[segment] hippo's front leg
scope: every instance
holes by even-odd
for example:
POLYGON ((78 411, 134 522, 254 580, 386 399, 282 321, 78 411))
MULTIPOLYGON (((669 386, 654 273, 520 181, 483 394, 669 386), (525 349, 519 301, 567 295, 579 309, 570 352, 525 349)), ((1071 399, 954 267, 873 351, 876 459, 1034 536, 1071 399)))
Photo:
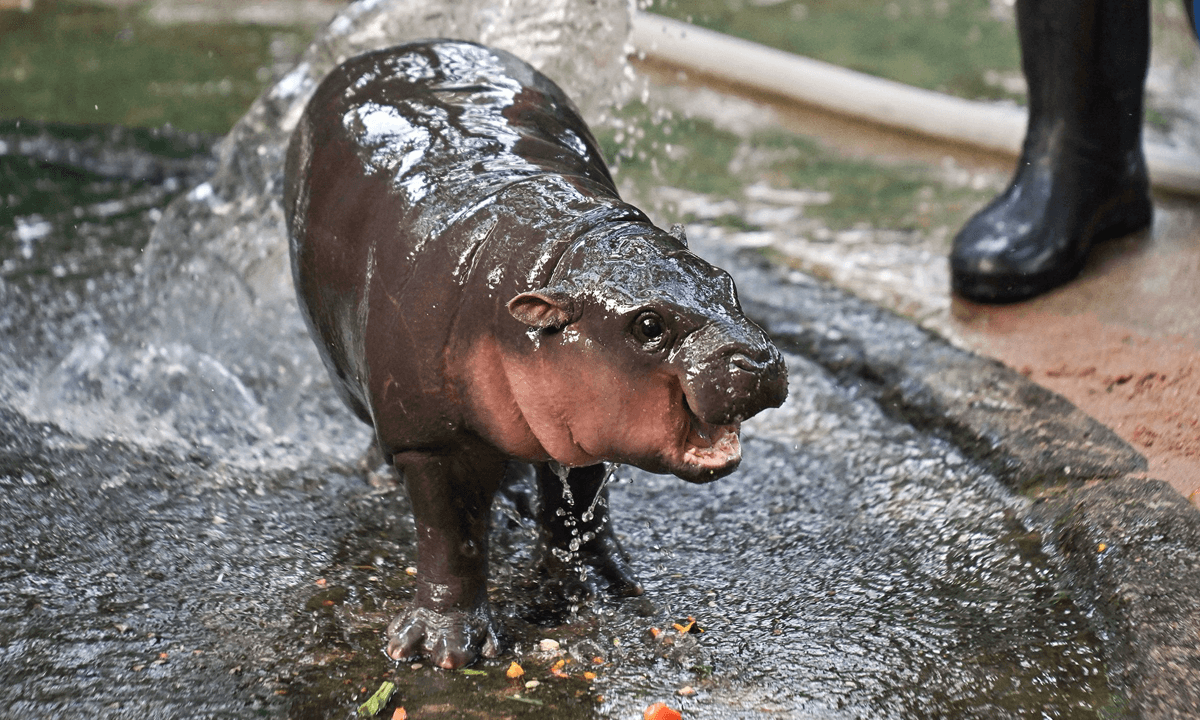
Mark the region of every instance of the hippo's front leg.
POLYGON ((616 538, 608 512, 607 467, 605 463, 571 469, 560 477, 563 468, 554 469, 549 463, 539 463, 537 469, 540 503, 538 519, 541 530, 540 565, 549 578, 568 582, 572 576, 581 578, 589 595, 595 582, 586 576, 588 569, 605 582, 610 593, 620 596, 637 596, 643 591, 623 549, 616 538))
POLYGON ((388 629, 387 654, 396 660, 424 654, 437 666, 452 669, 468 665, 480 656, 496 657, 503 648, 487 596, 488 532, 492 499, 504 476, 504 460, 487 451, 447 455, 408 453, 396 456, 394 463, 402 470, 413 509, 417 533, 417 595, 413 607, 393 620, 388 629))

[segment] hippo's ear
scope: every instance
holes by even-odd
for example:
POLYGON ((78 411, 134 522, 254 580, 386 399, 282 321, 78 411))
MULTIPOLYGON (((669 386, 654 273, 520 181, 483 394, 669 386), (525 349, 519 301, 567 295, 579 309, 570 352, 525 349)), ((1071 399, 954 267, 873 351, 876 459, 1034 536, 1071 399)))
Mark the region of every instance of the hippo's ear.
POLYGON ((552 328, 562 328, 578 319, 579 313, 575 301, 566 293, 560 290, 543 289, 519 294, 508 302, 507 308, 513 317, 527 326, 541 329, 552 328))
POLYGON ((688 248, 688 241, 685 234, 685 225, 678 223, 674 223, 669 230, 670 235, 680 242, 680 243, 684 248, 688 248))

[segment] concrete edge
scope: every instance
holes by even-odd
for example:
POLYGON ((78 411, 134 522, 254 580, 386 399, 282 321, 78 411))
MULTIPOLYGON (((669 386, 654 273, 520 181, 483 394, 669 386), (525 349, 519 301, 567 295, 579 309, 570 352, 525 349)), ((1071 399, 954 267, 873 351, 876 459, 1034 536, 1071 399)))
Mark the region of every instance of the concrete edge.
POLYGON ((918 427, 943 435, 994 471, 1004 484, 1017 493, 1036 486, 1090 479, 1118 477, 1147 470, 1147 460, 1113 432, 1064 399, 1000 363, 957 348, 911 322, 838 289, 770 264, 766 257, 747 251, 736 253, 708 241, 700 252, 747 282, 739 282, 744 308, 779 344, 818 363, 848 384, 854 384, 873 396, 888 412, 918 427), (765 296, 757 289, 771 286, 774 295, 765 296))
POLYGON ((692 248, 734 274, 746 312, 782 345, 826 368, 843 382, 856 385, 877 399, 885 410, 950 439, 968 455, 990 466, 1009 489, 1031 499, 1024 522, 1042 534, 1045 546, 1071 580, 1076 602, 1088 611, 1104 648, 1111 687, 1125 698, 1123 717, 1165 719, 1200 718, 1200 513, 1164 482, 1140 478, 1146 460, 1112 432, 1062 398, 998 363, 954 347, 907 320, 807 276, 773 265, 761 255, 703 240, 692 248))
MULTIPOLYGON (((632 43, 639 56, 741 86, 906 132, 1013 156, 1021 152, 1027 120, 1027 110, 1018 106, 970 101, 861 73, 649 13, 637 12, 633 21, 632 43)), ((1145 143, 1144 148, 1153 186, 1176 193, 1200 195, 1200 157, 1157 143, 1145 143)))
POLYGON ((1159 720, 1194 718, 1200 715, 1200 559, 1200 514, 1168 484, 1159 481, 1124 478, 1044 496, 1033 503, 1027 516, 1039 528, 1063 567, 1090 592, 1082 604, 1094 608, 1106 654, 1110 683, 1126 691, 1128 716, 1159 720))

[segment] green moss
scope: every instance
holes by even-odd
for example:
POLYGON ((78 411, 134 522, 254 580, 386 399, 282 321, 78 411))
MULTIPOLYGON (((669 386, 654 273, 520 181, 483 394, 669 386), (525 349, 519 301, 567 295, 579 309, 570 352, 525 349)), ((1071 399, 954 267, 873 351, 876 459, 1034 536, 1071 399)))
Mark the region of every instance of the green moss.
POLYGON ((186 130, 220 134, 227 131, 271 80, 271 42, 298 48, 307 42, 309 33, 300 29, 266 29, 254 26, 197 24, 170 26, 153 25, 144 15, 144 4, 118 8, 60 0, 39 0, 30 13, 14 10, 0 11, 0 117, 75 123, 101 123, 151 127, 167 124, 186 130))

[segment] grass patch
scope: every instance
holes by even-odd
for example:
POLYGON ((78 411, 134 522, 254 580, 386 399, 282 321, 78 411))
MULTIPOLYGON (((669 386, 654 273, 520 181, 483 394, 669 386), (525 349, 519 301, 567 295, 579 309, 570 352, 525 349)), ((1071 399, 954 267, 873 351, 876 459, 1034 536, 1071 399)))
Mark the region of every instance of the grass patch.
MULTIPOLYGON (((597 138, 621 186, 632 189, 634 198, 650 198, 653 187, 666 186, 703 194, 715 202, 723 200, 745 201, 745 187, 762 182, 774 188, 827 192, 832 196, 828 203, 808 205, 803 212, 806 218, 819 219, 833 231, 867 224, 872 227, 905 230, 924 230, 940 226, 958 227, 993 191, 949 186, 935 169, 920 163, 886 164, 841 156, 809 138, 775 130, 755 132, 746 137, 717 127, 708 119, 653 117, 639 102, 626 106, 616 128, 597 128, 597 138)), ((713 218, 708 221, 740 230, 758 229, 740 216, 727 214, 713 218)), ((688 221, 695 219, 664 206, 665 222, 688 221)))
POLYGON ((632 102, 620 111, 616 126, 593 128, 604 156, 621 181, 632 181, 640 192, 657 185, 665 185, 721 197, 741 197, 742 181, 729 172, 729 166, 743 141, 733 133, 719 130, 708 120, 652 115, 646 106, 639 102, 632 102))
POLYGON ((648 10, 734 36, 908 84, 972 99, 1023 99, 991 79, 998 73, 1020 73, 1019 50, 1013 21, 993 14, 987 0, 784 0, 780 2, 755 2, 748 0, 655 0, 648 10))
POLYGON ((217 134, 226 133, 272 79, 272 43, 295 53, 308 43, 312 31, 225 24, 154 25, 145 17, 143 4, 119 8, 60 0, 39 0, 32 11, 0 10, 0 117, 72 123, 99 123, 151 127, 169 124, 179 129, 217 134))

